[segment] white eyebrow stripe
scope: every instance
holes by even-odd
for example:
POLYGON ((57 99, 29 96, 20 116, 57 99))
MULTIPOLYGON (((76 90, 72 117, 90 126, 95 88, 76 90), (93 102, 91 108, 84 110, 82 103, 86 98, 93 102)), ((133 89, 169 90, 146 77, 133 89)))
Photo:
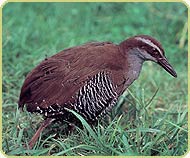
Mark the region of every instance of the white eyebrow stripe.
POLYGON ((145 39, 140 37, 136 37, 135 39, 139 40, 153 47, 154 48, 155 48, 159 51, 162 56, 163 54, 161 50, 160 50, 158 46, 157 46, 148 39, 145 39))

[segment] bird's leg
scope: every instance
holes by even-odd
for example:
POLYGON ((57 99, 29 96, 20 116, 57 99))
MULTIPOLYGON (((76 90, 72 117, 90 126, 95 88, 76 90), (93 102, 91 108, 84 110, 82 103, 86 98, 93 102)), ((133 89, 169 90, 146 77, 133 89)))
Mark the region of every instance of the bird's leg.
POLYGON ((50 118, 46 118, 48 119, 45 119, 41 125, 32 138, 29 142, 29 149, 32 149, 37 140, 44 129, 51 124, 54 119, 50 118))

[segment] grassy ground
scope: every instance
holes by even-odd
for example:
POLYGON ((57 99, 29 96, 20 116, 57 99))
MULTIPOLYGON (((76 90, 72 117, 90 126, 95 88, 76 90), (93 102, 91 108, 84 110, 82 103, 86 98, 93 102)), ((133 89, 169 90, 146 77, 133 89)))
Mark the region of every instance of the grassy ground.
POLYGON ((187 58, 187 9, 182 3, 8 3, 3 9, 3 106, 2 122, 3 120, 2 141, 3 151, 8 155, 183 155, 187 150, 187 58), (50 56, 61 50, 68 47, 78 45, 90 41, 110 41, 118 43, 128 37, 137 34, 149 34, 161 41, 166 52, 167 57, 178 73, 178 78, 174 79, 157 65, 150 62, 145 63, 139 79, 129 88, 121 98, 117 106, 106 120, 100 121, 97 127, 91 128, 84 120, 80 118, 84 126, 84 130, 78 129, 68 136, 65 135, 64 126, 55 124, 45 131, 33 150, 27 150, 23 149, 23 144, 26 144, 32 136, 42 120, 40 116, 28 114, 26 111, 22 113, 17 109, 17 102, 21 87, 27 73, 47 56, 50 56))

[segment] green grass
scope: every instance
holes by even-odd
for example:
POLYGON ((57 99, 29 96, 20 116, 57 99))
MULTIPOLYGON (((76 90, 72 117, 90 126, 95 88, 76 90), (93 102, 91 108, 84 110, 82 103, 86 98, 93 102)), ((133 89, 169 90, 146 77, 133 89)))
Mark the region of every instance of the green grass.
POLYGON ((187 137, 188 133, 187 128, 187 22, 187 8, 181 3, 8 3, 3 9, 3 88, 2 141, 3 151, 8 155, 182 155, 186 153, 187 149, 187 137), (133 35, 148 34, 158 39, 162 44, 165 49, 166 55, 178 74, 178 78, 174 79, 160 67, 153 63, 149 62, 145 63, 139 79, 126 91, 113 111, 105 120, 101 120, 96 127, 91 127, 86 123, 84 119, 77 115, 84 126, 83 131, 79 128, 68 136, 65 133, 64 125, 55 124, 46 129, 35 146, 34 150, 27 150, 23 148, 23 145, 28 143, 42 120, 41 116, 25 112, 20 112, 17 108, 17 103, 21 87, 27 73, 30 71, 47 56, 50 56, 63 49, 90 41, 111 41, 117 43, 133 35))

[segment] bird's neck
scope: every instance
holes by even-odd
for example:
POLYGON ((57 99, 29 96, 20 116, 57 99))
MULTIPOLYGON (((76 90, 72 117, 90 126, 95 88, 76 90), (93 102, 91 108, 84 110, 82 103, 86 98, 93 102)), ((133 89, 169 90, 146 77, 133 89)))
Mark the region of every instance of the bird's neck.
POLYGON ((126 88, 130 85, 138 78, 142 68, 142 66, 145 60, 140 56, 140 54, 139 49, 130 49, 132 50, 128 50, 127 57, 127 64, 128 70, 126 74, 125 73, 126 82, 125 86, 126 88))

